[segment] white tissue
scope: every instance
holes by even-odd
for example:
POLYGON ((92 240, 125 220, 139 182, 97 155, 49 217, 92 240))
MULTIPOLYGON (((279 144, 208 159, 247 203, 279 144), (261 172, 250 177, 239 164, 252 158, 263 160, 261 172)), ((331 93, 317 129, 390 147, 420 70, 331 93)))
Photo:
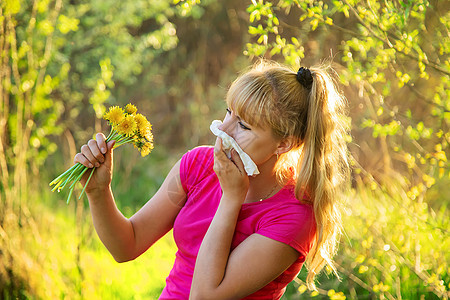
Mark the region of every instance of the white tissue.
MULTIPOLYGON (((210 129, 214 135, 221 138, 223 147, 224 150, 231 150, 229 149, 234 148, 239 155, 244 165, 245 170, 248 176, 253 176, 259 174, 259 171, 256 165, 252 160, 249 155, 244 152, 233 138, 223 131, 218 128, 223 123, 219 120, 213 120, 210 126, 210 129)), ((229 151, 228 151, 227 156, 230 157, 229 151)))

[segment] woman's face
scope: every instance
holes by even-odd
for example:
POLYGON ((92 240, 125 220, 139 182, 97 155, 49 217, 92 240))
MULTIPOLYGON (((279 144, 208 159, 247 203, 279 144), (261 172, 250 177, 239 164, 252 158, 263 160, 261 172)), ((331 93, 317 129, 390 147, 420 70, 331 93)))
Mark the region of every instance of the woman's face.
POLYGON ((277 151, 278 142, 274 137, 270 129, 251 125, 234 113, 229 107, 220 129, 235 139, 244 152, 246 152, 258 166, 262 165, 275 155, 277 151))

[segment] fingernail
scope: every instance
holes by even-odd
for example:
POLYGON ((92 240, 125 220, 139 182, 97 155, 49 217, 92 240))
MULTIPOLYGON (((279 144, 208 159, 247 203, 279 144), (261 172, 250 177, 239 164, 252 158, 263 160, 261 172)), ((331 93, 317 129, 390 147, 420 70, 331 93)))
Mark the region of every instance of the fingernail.
POLYGON ((93 166, 90 162, 89 167, 89 168, 93 168, 93 166))
POLYGON ((106 149, 102 147, 101 150, 101 151, 104 155, 106 153, 106 149))
POLYGON ((100 167, 100 164, 99 163, 95 163, 95 167, 98 167, 96 168, 100 167))

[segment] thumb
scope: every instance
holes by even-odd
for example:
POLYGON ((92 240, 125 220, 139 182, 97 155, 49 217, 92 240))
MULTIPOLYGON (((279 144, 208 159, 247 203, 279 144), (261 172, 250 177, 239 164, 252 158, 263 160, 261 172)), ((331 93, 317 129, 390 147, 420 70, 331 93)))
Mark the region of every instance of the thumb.
POLYGON ((113 152, 114 146, 116 142, 117 141, 113 140, 107 143, 107 149, 108 149, 106 153, 105 154, 105 164, 110 168, 112 167, 113 159, 113 152))

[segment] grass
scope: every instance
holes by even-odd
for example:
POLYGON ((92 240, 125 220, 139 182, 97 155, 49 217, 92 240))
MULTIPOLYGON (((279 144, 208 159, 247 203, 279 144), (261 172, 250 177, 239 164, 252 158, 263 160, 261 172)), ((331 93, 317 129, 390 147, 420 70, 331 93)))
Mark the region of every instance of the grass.
POLYGON ((25 226, 13 228, 9 226, 9 244, 14 255, 14 262, 13 271, 17 280, 23 280, 24 284, 20 286, 15 284, 16 291, 12 293, 6 287, 1 298, 10 299, 149 299, 156 299, 161 292, 165 284, 165 278, 168 274, 172 266, 176 249, 170 233, 155 244, 145 253, 134 261, 121 264, 116 263, 101 243, 95 233, 89 217, 86 212, 82 219, 82 224, 77 224, 75 214, 70 212, 71 206, 60 205, 50 208, 45 205, 37 204, 30 208, 32 214, 40 217, 34 221, 30 216, 25 226))
MULTIPOLYGON (((450 295, 450 268, 448 263, 450 259, 450 237, 449 233, 450 223, 446 201, 429 208, 426 202, 416 199, 412 200, 404 196, 401 190, 387 190, 378 186, 361 186, 350 195, 347 209, 344 215, 344 234, 338 253, 335 258, 341 278, 341 282, 326 271, 319 278, 319 292, 308 292, 302 283, 293 283, 297 290, 291 289, 290 299, 309 298, 336 299, 448 299, 450 295)), ((300 278, 305 278, 305 269, 301 271, 300 278)), ((441 197, 448 197, 443 192, 441 197)), ((437 191, 429 190, 432 194, 437 191)))

